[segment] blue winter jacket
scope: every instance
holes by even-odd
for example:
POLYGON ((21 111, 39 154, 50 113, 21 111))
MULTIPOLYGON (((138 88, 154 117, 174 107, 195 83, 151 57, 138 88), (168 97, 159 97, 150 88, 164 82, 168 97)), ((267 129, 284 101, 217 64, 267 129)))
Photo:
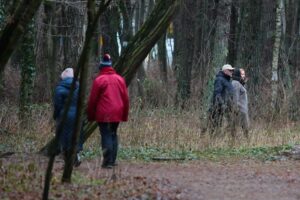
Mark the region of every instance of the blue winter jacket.
POLYGON ((229 108, 232 106, 234 91, 234 89, 231 82, 231 77, 225 74, 224 73, 223 71, 219 71, 217 75, 214 83, 213 99, 213 106, 219 106, 223 108, 229 108))
MULTIPOLYGON (((71 146, 72 134, 74 133, 76 116, 77 110, 77 105, 79 88, 79 84, 77 83, 76 82, 76 87, 73 94, 70 105, 67 115, 67 118, 62 129, 62 131, 59 138, 60 144, 60 150, 65 151, 65 150, 69 150, 71 146)), ((71 90, 71 86, 72 84, 73 78, 66 78, 58 83, 55 90, 54 101, 54 114, 53 116, 56 121, 58 126, 62 119, 62 118, 64 111, 64 105, 67 100, 69 94, 71 90)), ((83 147, 80 143, 79 151, 83 147)))

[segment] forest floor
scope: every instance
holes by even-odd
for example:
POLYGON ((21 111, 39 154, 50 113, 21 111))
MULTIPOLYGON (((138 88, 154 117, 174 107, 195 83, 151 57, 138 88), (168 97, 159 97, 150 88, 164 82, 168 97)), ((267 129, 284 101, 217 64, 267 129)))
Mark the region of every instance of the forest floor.
MULTIPOLYGON (((216 161, 205 160, 185 161, 156 161, 150 162, 121 160, 118 166, 113 169, 101 169, 101 158, 83 160, 81 165, 73 170, 72 184, 62 184, 60 180, 63 169, 63 161, 59 157, 55 163, 51 185, 49 199, 167 199, 182 199, 186 200, 209 199, 281 199, 300 199, 300 162, 292 159, 286 159, 279 161, 265 161, 250 159, 223 159, 216 161)), ((35 154, 20 154, 16 153, 12 155, 1 156, 0 161, 0 199, 41 199, 42 195, 44 180, 44 175, 48 160, 46 157, 35 154)))

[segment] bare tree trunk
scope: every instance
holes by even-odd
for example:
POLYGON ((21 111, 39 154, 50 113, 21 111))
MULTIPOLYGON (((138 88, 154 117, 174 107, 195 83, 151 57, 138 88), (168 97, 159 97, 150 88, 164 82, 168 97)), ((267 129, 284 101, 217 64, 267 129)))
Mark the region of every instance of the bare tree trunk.
POLYGON ((110 7, 108 11, 104 13, 100 20, 101 28, 101 35, 103 39, 103 43, 102 50, 103 53, 109 53, 111 56, 113 61, 118 59, 119 55, 119 48, 117 40, 118 38, 118 29, 120 25, 120 15, 117 6, 114 5, 110 7))
POLYGON ((215 77, 215 75, 221 68, 226 62, 228 54, 228 44, 230 28, 231 5, 232 0, 221 0, 219 1, 214 1, 217 3, 216 8, 217 12, 215 28, 215 32, 212 50, 212 62, 210 66, 210 70, 208 74, 208 82, 207 87, 204 92, 204 97, 203 101, 206 105, 210 104, 208 103, 211 99, 211 95, 213 90, 213 84, 215 77))
POLYGON ((214 43, 214 47, 212 63, 212 69, 213 75, 215 75, 217 71, 221 69, 222 65, 226 64, 226 60, 228 55, 228 43, 229 37, 228 33, 230 32, 230 26, 231 6, 231 0, 220 0, 218 10, 216 29, 216 33, 214 43))
POLYGON ((30 107, 32 103, 33 97, 34 81, 36 73, 35 57, 34 52, 31 50, 34 49, 34 38, 33 23, 32 23, 28 26, 26 34, 24 36, 20 51, 21 59, 20 63, 21 67, 21 81, 20 94, 19 109, 20 107, 19 115, 21 123, 22 128, 27 128, 29 117, 30 119, 30 107))
POLYGON ((159 62, 160 76, 161 81, 166 84, 168 82, 168 78, 167 61, 167 57, 166 40, 166 33, 162 35, 162 36, 158 42, 158 58, 159 62))
POLYGON ((237 44, 237 28, 238 18, 237 14, 236 1, 238 0, 233 0, 231 4, 231 8, 230 25, 230 29, 228 43, 228 52, 227 63, 229 63, 233 66, 235 66, 235 64, 237 56, 236 48, 237 44))
POLYGON ((46 101, 52 99, 53 95, 53 89, 56 82, 57 75, 56 70, 56 52, 58 40, 56 34, 57 36, 56 26, 57 26, 55 14, 56 7, 55 3, 51 4, 42 4, 37 14, 36 21, 36 29, 38 30, 36 36, 36 42, 35 46, 36 52, 36 58, 37 74, 35 83, 36 87, 34 96, 37 100, 41 102, 46 101))
POLYGON ((209 66, 211 61, 211 57, 213 47, 212 46, 213 42, 209 42, 214 38, 217 8, 217 4, 213 1, 209 0, 204 0, 202 1, 197 1, 196 7, 195 36, 194 59, 193 74, 193 78, 195 81, 195 87, 194 91, 197 96, 201 99, 203 108, 206 109, 210 105, 205 105, 209 102, 202 96, 206 90, 206 86, 208 75, 210 70, 209 66))
MULTIPOLYGON (((145 97, 144 84, 146 76, 146 73, 144 67, 144 62, 142 62, 139 67, 137 73, 136 77, 137 81, 136 80, 137 86, 137 96, 140 100, 141 104, 141 108, 143 108, 145 104, 145 97)), ((136 7, 135 24, 136 24, 135 28, 135 32, 136 34, 144 22, 145 14, 144 16, 145 10, 145 0, 140 0, 142 1, 136 2, 137 8, 136 7)))
POLYGON ((279 51, 280 47, 282 32, 282 28, 281 23, 282 25, 281 16, 282 14, 283 0, 277 0, 276 3, 276 21, 275 34, 273 50, 272 66, 271 91, 272 91, 271 108, 275 110, 278 96, 278 71, 279 51))
POLYGON ((193 58, 195 38, 194 32, 195 26, 195 20, 194 16, 189 14, 194 12, 196 1, 192 0, 187 0, 183 1, 181 7, 180 5, 181 11, 180 9, 178 17, 175 23, 175 32, 177 32, 176 42, 175 51, 176 52, 175 56, 176 70, 177 88, 175 102, 176 107, 178 106, 185 109, 185 105, 191 94, 191 79, 192 67, 194 62, 193 58))
POLYGON ((123 27, 121 30, 120 34, 121 50, 121 54, 123 51, 127 46, 132 37, 133 33, 132 22, 133 9, 134 10, 130 0, 122 0, 118 3, 123 19, 123 27))
MULTIPOLYGON (((12 1, 0 1, 0 30, 2 30, 5 24, 5 19, 9 17, 10 14, 11 16, 13 11, 12 8, 15 8, 16 5, 15 4, 19 2, 17 1, 13 1, 13 4, 12 1)), ((5 83, 4 74, 3 72, 1 73, 0 71, 0 96, 4 96, 3 91, 4 93, 5 83)))
POLYGON ((12 16, 11 15, 11 20, 8 20, 8 21, 3 29, 1 33, 0 40, 0 74, 2 74, 5 68, 5 66, 20 40, 21 36, 23 35, 27 25, 30 23, 31 19, 38 9, 42 1, 43 0, 23 0, 23 1, 19 3, 12 16))
MULTIPOLYGON (((64 44, 64 63, 63 67, 75 66, 78 62, 82 48, 82 46, 84 39, 83 32, 84 23, 84 19, 85 9, 80 6, 69 6, 64 8, 64 26, 66 27, 64 33, 65 33, 64 44)), ((73 0, 70 2, 78 2, 78 0, 73 0)))
MULTIPOLYGON (((237 30, 236 56, 235 67, 245 68, 251 79, 247 84, 247 89, 249 93, 255 94, 259 94, 261 90, 262 79, 260 75, 264 69, 263 67, 262 60, 263 49, 265 40, 264 39, 264 32, 261 31, 265 28, 262 21, 263 19, 263 4, 262 0, 254 0, 250 1, 242 1, 238 4, 239 6, 237 30)), ((259 104, 259 95, 248 95, 251 99, 250 101, 255 104, 259 104)))
POLYGON ((286 61, 288 66, 290 67, 291 85, 291 98, 289 102, 288 103, 289 107, 289 111, 288 111, 290 119, 293 120, 299 120, 300 114, 300 107, 298 103, 298 102, 300 98, 300 93, 297 81, 299 79, 300 71, 300 67, 299 69, 300 63, 300 50, 299 52, 300 46, 299 36, 300 18, 300 1, 294 0, 295 1, 290 1, 289 5, 286 11, 290 24, 287 23, 287 29, 286 38, 287 36, 286 52, 288 57, 286 61))

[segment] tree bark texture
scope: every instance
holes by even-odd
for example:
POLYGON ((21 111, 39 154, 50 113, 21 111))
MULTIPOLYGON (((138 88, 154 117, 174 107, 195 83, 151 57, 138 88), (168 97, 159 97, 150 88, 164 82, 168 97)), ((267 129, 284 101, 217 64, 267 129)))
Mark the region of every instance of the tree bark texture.
POLYGON ((119 57, 119 48, 117 38, 118 40, 118 32, 121 21, 120 20, 120 15, 118 11, 118 7, 116 6, 110 6, 112 7, 107 9, 109 10, 103 14, 100 19, 101 31, 101 35, 103 39, 102 54, 108 53, 110 54, 113 61, 117 60, 119 57))
POLYGON ((159 40, 158 43, 158 55, 160 76, 160 80, 164 83, 166 84, 168 81, 168 74, 167 57, 166 40, 166 34, 165 32, 159 40))
MULTIPOLYGON (((254 0, 252 1, 244 1, 239 4, 239 21, 237 25, 237 41, 236 48, 237 54, 235 63, 235 67, 244 68, 251 79, 247 84, 249 92, 254 93, 259 93, 260 89, 259 85, 261 84, 261 76, 258 75, 264 72, 263 67, 261 64, 263 51, 263 34, 260 33, 263 28, 262 18, 263 6, 261 0, 254 0)), ((251 99, 252 103, 258 101, 258 99, 251 99)))
POLYGON ((26 29, 26 27, 38 9, 42 1, 43 0, 22 0, 17 7, 14 12, 10 19, 11 20, 7 20, 6 24, 1 33, 0 40, 0 74, 2 74, 5 68, 5 66, 14 50, 16 49, 17 45, 19 42, 21 37, 24 33, 26 29))
POLYGON ((119 7, 123 20, 123 26, 125 26, 121 29, 119 30, 123 30, 120 33, 121 50, 121 54, 123 51, 127 46, 133 35, 132 18, 134 9, 132 4, 130 0, 122 0, 118 2, 119 7))
POLYGON ((36 72, 35 55, 33 50, 34 48, 34 36, 33 23, 31 23, 27 28, 26 34, 24 36, 19 54, 20 54, 21 58, 20 62, 21 70, 21 80, 19 106, 20 110, 19 111, 19 115, 22 127, 25 128, 27 127, 30 117, 30 106, 32 105, 33 101, 33 97, 34 83, 36 72))
MULTIPOLYGON (((137 71, 136 77, 137 91, 137 98, 138 98, 141 105, 139 106, 142 108, 144 107, 145 103, 146 96, 145 95, 145 90, 144 85, 146 77, 146 73, 144 67, 144 60, 140 65, 137 71)), ((145 10, 145 2, 144 0, 140 0, 142 1, 136 2, 135 19, 135 32, 136 34, 144 22, 144 20, 145 14, 144 16, 145 10)))
POLYGON ((194 60, 193 56, 194 50, 195 37, 194 33, 195 23, 195 17, 190 13, 194 13, 195 5, 196 5, 195 0, 183 0, 180 9, 179 14, 176 19, 174 24, 175 30, 178 34, 176 38, 175 53, 176 57, 175 61, 176 69, 177 89, 176 94, 176 100, 175 105, 184 108, 187 100, 190 98, 191 90, 191 76, 194 60))
POLYGON ((282 33, 282 23, 281 18, 282 12, 283 0, 277 0, 276 3, 276 23, 274 37, 275 35, 273 49, 272 68, 271 88, 272 93, 271 106, 273 110, 274 108, 275 110, 277 101, 278 93, 278 86, 279 82, 278 77, 278 72, 279 52, 280 48, 282 33))
POLYGON ((216 15, 215 30, 212 47, 212 60, 210 66, 210 70, 208 74, 207 86, 205 90, 204 89, 203 101, 205 105, 209 105, 210 103, 212 93, 213 89, 213 84, 215 77, 216 73, 221 69, 224 64, 226 64, 228 53, 228 44, 230 28, 231 5, 232 0, 222 0, 218 1, 214 1, 217 3, 215 8, 217 12, 216 15))

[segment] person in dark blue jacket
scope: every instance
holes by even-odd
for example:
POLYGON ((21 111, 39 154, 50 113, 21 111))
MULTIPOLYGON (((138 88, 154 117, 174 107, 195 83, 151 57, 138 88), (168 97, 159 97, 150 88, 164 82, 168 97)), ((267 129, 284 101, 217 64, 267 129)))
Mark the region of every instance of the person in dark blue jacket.
POLYGON ((214 82, 214 87, 212 101, 212 105, 210 109, 209 117, 209 121, 212 134, 222 126, 222 123, 224 114, 227 114, 228 117, 233 108, 233 101, 234 89, 231 82, 232 72, 233 74, 234 69, 231 65, 227 64, 225 64, 222 68, 222 70, 218 72, 218 73, 214 82))
MULTIPOLYGON (((77 111, 77 105, 79 88, 79 84, 80 83, 76 82, 76 86, 72 96, 70 106, 68 110, 67 117, 65 121, 62 129, 59 135, 59 152, 62 152, 64 155, 64 159, 67 159, 66 156, 71 147, 72 136, 74 132, 75 128, 76 115, 77 111)), ((66 68, 61 75, 61 80, 58 84, 55 89, 54 102, 54 113, 53 117, 56 121, 57 128, 60 122, 61 123, 64 111, 64 106, 71 90, 72 80, 73 82, 74 73, 72 68, 66 68)), ((79 144, 77 148, 77 152, 79 152, 82 150, 82 134, 80 134, 79 144)), ((80 158, 78 153, 77 154, 74 165, 79 167, 80 162, 80 158)))

